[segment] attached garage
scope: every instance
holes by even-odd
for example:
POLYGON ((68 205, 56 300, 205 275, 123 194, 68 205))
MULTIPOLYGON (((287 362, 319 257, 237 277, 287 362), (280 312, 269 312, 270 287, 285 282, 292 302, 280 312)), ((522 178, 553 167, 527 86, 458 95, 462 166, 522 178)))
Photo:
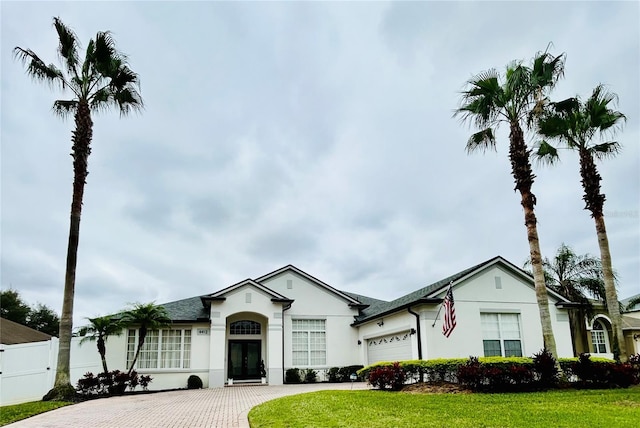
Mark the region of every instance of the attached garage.
POLYGON ((388 335, 371 338, 367 340, 367 354, 368 364, 372 364, 381 361, 399 361, 412 359, 412 348, 410 330, 404 331, 388 335))

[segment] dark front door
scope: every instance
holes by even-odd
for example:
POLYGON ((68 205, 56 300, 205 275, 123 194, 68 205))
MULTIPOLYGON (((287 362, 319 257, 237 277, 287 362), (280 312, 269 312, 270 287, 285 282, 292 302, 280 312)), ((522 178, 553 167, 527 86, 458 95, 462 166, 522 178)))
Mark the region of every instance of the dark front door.
POLYGON ((261 340, 231 340, 229 343, 229 353, 228 357, 229 365, 228 369, 229 377, 237 380, 250 379, 260 379, 261 347, 261 340))

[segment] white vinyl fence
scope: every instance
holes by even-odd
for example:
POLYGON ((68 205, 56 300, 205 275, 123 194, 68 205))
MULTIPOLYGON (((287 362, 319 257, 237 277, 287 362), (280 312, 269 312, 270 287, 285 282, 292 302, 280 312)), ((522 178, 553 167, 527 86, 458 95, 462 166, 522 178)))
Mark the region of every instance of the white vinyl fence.
MULTIPOLYGON (((8 345, 0 344, 0 406, 8 405, 40 400, 53 386, 55 378, 58 347, 58 339, 54 337, 50 341, 8 345)), ((86 344, 81 347, 79 345, 80 337, 72 339, 71 381, 74 385, 83 374, 89 371, 96 373, 102 371, 99 356, 95 348, 95 343, 86 344)))

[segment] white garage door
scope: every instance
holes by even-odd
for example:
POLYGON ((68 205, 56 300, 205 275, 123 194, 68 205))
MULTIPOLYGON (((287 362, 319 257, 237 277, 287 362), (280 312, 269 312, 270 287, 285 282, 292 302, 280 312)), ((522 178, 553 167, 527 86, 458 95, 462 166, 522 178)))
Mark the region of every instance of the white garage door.
POLYGON ((381 361, 390 361, 392 362, 412 359, 412 354, 411 337, 408 331, 372 338, 367 340, 367 348, 368 364, 372 364, 381 361))

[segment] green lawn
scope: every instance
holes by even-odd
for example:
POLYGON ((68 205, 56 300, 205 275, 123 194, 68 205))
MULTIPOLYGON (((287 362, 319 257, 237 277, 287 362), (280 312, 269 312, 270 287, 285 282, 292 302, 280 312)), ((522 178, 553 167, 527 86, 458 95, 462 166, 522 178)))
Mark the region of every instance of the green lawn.
POLYGON ((35 402, 31 402, 20 404, 0 407, 0 426, 2 426, 48 411, 61 407, 72 404, 71 402, 59 402, 53 401, 49 402, 37 401, 35 402))
POLYGON ((413 394, 378 391, 322 391, 280 398, 255 407, 248 413, 251 428, 278 427, 361 427, 365 428, 414 427, 540 427, 544 428, 567 427, 595 427, 640 428, 640 386, 627 389, 605 390, 562 390, 546 392, 509 394, 413 394))

